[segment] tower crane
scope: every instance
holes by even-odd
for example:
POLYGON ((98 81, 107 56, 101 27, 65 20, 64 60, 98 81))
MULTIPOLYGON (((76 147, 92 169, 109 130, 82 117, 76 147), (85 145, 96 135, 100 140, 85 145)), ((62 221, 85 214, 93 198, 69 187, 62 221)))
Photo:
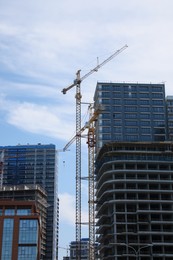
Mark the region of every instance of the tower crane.
POLYGON ((93 104, 90 104, 88 110, 89 108, 89 121, 85 123, 85 124, 77 134, 67 143, 63 149, 64 153, 68 149, 71 144, 75 141, 77 136, 81 137, 83 132, 87 129, 88 129, 87 139, 88 149, 88 210, 89 216, 88 214, 89 226, 89 260, 94 260, 95 258, 95 205, 94 207, 95 203, 94 195, 95 197, 94 188, 94 156, 95 150, 94 152, 95 144, 95 122, 97 119, 99 115, 104 109, 101 105, 94 110, 93 104))
POLYGON ((78 70, 76 74, 76 78, 72 84, 66 88, 62 89, 62 93, 65 94, 71 89, 76 86, 76 96, 75 94, 76 102, 76 242, 77 246, 76 251, 76 260, 80 260, 81 258, 80 254, 81 254, 80 242, 81 240, 81 136, 77 134, 80 133, 81 127, 81 97, 82 99, 81 90, 81 82, 95 72, 97 72, 99 69, 118 55, 128 47, 129 46, 125 45, 123 47, 115 52, 110 56, 91 70, 88 73, 81 77, 80 74, 81 70, 78 70))

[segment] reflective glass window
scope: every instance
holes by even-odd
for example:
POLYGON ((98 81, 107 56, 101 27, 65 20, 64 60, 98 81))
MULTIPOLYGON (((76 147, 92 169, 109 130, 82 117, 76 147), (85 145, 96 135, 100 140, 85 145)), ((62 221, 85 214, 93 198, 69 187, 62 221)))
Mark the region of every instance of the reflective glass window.
POLYGON ((163 89, 163 87, 159 86, 152 86, 152 92, 161 92, 163 89))
POLYGON ((110 99, 102 99, 102 104, 109 104, 110 103, 110 99))
POLYGON ((137 111, 138 107, 137 109, 137 106, 125 106, 124 109, 125 111, 132 112, 137 111))
POLYGON ((141 119, 149 119, 151 115, 146 113, 141 113, 140 116, 141 119))
POLYGON ((17 215, 30 215, 31 213, 31 209, 17 209, 17 215))
POLYGON ((5 215, 15 215, 15 209, 5 209, 5 215))
POLYGON ((148 105, 149 104, 149 100, 140 100, 140 105, 148 105))
POLYGON ((154 107, 152 108, 154 112, 164 112, 164 108, 162 107, 154 107))
POLYGON ((108 92, 102 92, 102 97, 110 97, 110 94, 112 93, 108 92))
POLYGON ((149 93, 140 93, 140 98, 148 98, 149 97, 149 93))
POLYGON ((20 220, 19 231, 19 243, 22 244, 26 244, 30 243, 31 244, 35 244, 37 243, 38 233, 38 221, 36 220, 22 220, 24 219, 20 220))
POLYGON ((4 219, 3 227, 2 244, 2 251, 1 260, 13 259, 11 258, 12 256, 12 248, 13 236, 13 232, 14 220, 12 219, 4 219))
POLYGON ((149 112, 150 111, 150 107, 149 106, 147 107, 142 107, 141 105, 140 110, 142 112, 149 112))
POLYGON ((19 246, 18 249, 18 260, 36 260, 37 258, 37 247, 35 246, 19 246))
POLYGON ((130 100, 132 99, 125 99, 124 102, 126 105, 137 105, 137 100, 132 100, 134 99, 130 100))
POLYGON ((131 118, 129 119, 137 118, 137 113, 126 113, 124 114, 125 118, 131 118))
POLYGON ((126 126, 135 126, 139 123, 136 121, 130 121, 126 120, 125 123, 126 126))

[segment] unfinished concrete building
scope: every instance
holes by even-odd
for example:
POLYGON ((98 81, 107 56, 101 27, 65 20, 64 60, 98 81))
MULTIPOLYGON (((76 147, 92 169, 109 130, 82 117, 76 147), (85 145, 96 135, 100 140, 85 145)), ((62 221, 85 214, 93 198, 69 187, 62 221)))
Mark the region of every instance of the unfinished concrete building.
POLYGON ((100 259, 130 260, 136 259, 149 260, 160 260, 173 259, 173 146, 172 142, 115 142, 105 144, 101 149, 96 159, 97 216, 98 220, 97 225, 97 229, 98 241, 100 245, 100 259))

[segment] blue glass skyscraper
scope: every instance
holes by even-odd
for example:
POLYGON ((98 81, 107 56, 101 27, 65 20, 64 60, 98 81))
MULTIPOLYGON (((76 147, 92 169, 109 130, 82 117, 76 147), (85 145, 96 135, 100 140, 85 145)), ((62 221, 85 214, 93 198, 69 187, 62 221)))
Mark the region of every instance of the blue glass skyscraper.
POLYGON ((96 88, 94 100, 95 102, 95 108, 101 105, 104 111, 100 114, 96 124, 96 140, 97 150, 102 147, 103 144, 112 141, 131 141, 135 142, 140 141, 162 141, 166 140, 167 136, 166 111, 165 96, 165 88, 164 84, 150 84, 128 83, 106 83, 98 82, 96 88))
POLYGON ((46 191, 47 195, 47 215, 46 238, 46 251, 45 260, 52 260, 57 259, 58 237, 57 230, 58 232, 58 209, 57 186, 57 178, 56 155, 56 149, 54 144, 44 145, 39 144, 37 145, 26 145, 8 146, 0 147, 0 151, 4 150, 4 164, 3 181, 3 185, 15 185, 30 184, 39 185, 46 191))

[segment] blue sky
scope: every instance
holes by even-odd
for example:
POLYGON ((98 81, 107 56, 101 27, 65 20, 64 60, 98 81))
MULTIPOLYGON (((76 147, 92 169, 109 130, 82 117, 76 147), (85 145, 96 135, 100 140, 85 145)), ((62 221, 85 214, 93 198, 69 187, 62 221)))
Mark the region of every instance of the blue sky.
MULTIPOLYGON (((76 71, 80 68, 82 76, 97 65, 97 56, 100 62, 126 44, 130 47, 84 81, 82 85, 82 102, 92 102, 95 88, 97 81, 116 82, 121 81, 165 83, 167 95, 173 95, 173 75, 172 71, 173 65, 173 36, 172 32, 173 24, 173 2, 169 0, 134 0, 128 1, 124 0, 90 1, 68 0, 58 1, 32 0, 28 1, 18 0, 0 0, 0 123, 1 145, 29 144, 42 143, 54 143, 60 151, 75 133, 75 89, 69 91, 66 95, 61 94, 61 90, 71 84, 75 78, 76 71)), ((60 222, 59 246, 66 247, 75 237, 74 213, 75 205, 75 148, 73 144, 70 151, 65 153, 59 152, 59 174, 60 222)), ((82 215, 83 221, 87 220, 87 183, 82 183, 83 211, 82 215)), ((83 144, 83 175, 87 176, 87 147, 83 144)), ((88 107, 84 105, 81 110, 84 116, 88 107)), ((83 227, 82 235, 87 236, 87 228, 83 227)), ((67 251, 60 250, 59 260, 67 251)), ((81 124, 85 124, 85 116, 81 124)))

